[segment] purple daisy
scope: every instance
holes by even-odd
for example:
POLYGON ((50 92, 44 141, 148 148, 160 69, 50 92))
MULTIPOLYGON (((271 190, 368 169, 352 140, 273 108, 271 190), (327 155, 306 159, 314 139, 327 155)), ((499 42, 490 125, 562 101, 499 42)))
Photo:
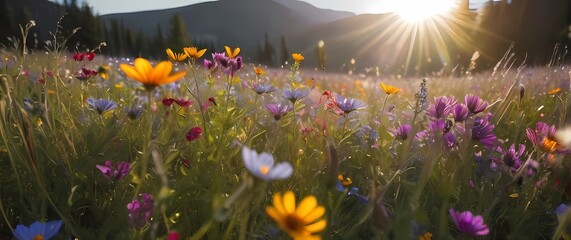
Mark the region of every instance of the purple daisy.
POLYGON ((431 104, 427 110, 427 115, 433 118, 438 119, 446 118, 450 113, 452 108, 456 103, 456 101, 454 97, 450 97, 442 96, 437 98, 436 97, 434 104, 431 104))
POLYGON ((291 89, 288 88, 283 91, 283 97, 293 103, 309 95, 309 90, 305 88, 301 88, 291 89))
POLYGON ((96 165, 96 166, 102 173, 105 177, 111 181, 117 181, 121 179, 127 175, 130 170, 131 166, 132 165, 128 162, 119 162, 114 165, 110 162, 111 161, 106 160, 104 165, 96 165))
POLYGON ((267 104, 266 106, 267 110, 271 113, 276 121, 280 120, 283 116, 293 110, 293 108, 292 107, 288 105, 278 104, 267 104))
POLYGON ((364 102, 360 100, 356 99, 346 98, 340 95, 336 94, 335 95, 335 102, 338 108, 342 110, 345 114, 348 114, 353 111, 365 108, 366 106, 364 102))
POLYGON ((469 211, 459 212, 450 207, 449 213, 454 223, 458 229, 462 232, 472 236, 484 236, 489 234, 489 230, 488 226, 484 222, 483 216, 478 215, 474 215, 469 211))
POLYGON ((469 111, 465 104, 457 104, 453 107, 452 112, 455 122, 462 122, 466 120, 470 112, 469 111))
POLYGON ((491 114, 487 114, 489 115, 485 117, 477 117, 474 122, 472 129, 472 137, 471 135, 472 140, 479 141, 486 147, 491 148, 495 146, 497 140, 496 136, 493 131, 495 126, 490 122, 491 114))
POLYGON ((488 102, 483 100, 477 96, 476 96, 469 94, 465 96, 465 103, 468 109, 472 114, 476 114, 481 112, 485 110, 488 106, 488 102))

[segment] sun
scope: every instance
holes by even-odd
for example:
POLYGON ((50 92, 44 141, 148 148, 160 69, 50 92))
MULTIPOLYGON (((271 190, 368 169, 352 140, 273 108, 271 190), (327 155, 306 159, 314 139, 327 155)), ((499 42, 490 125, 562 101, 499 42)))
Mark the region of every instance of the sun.
POLYGON ((458 6, 456 0, 392 0, 390 4, 391 11, 397 13, 404 21, 408 22, 417 23, 441 14, 445 14, 458 6))

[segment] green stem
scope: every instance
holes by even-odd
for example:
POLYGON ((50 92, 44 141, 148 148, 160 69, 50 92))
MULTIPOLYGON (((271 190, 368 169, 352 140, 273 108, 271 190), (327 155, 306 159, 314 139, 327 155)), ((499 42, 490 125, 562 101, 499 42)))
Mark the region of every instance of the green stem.
POLYGON ((191 240, 197 240, 202 239, 202 238, 208 231, 212 225, 213 224, 213 220, 211 219, 203 225, 190 239, 191 240))

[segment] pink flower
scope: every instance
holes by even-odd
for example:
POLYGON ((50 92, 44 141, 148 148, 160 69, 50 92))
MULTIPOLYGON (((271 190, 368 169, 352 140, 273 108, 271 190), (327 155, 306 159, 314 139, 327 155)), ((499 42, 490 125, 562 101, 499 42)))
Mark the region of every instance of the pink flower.
POLYGON ((191 142, 196 140, 200 138, 202 134, 202 130, 201 128, 197 126, 190 129, 186 135, 186 139, 191 142))

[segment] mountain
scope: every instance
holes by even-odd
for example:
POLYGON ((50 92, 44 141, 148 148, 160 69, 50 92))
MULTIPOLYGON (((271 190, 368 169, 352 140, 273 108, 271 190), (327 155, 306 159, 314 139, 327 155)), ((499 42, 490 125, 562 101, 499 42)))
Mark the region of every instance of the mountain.
POLYGON ((171 9, 130 13, 112 14, 102 16, 105 22, 116 20, 122 23, 125 27, 151 35, 155 33, 158 25, 164 32, 168 32, 173 14, 179 14, 184 21, 190 35, 194 41, 209 41, 219 48, 224 45, 239 46, 246 51, 254 52, 257 46, 264 43, 266 33, 270 39, 278 39, 283 35, 296 32, 301 32, 324 23, 354 16, 354 14, 346 12, 319 9, 307 3, 295 0, 222 0, 211 2, 207 2, 171 9))
POLYGON ((13 28, 13 30, 8 32, 4 32, 0 35, 6 34, 9 36, 0 36, 2 38, 14 36, 21 37, 18 25, 25 26, 32 18, 37 25, 31 29, 30 36, 33 36, 36 40, 41 41, 51 38, 50 33, 55 31, 57 22, 64 13, 63 7, 47 0, 4 0, 0 3, 2 6, 2 13, 8 13, 3 16, 3 28, 13 28))

